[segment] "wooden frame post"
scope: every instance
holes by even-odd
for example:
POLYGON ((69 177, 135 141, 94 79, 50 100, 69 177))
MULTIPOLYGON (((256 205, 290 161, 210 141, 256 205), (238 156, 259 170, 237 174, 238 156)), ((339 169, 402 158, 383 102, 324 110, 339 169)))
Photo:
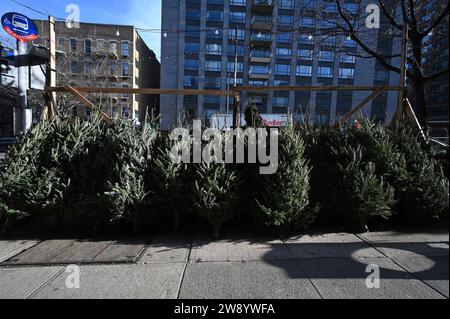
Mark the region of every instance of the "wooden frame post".
POLYGON ((354 108, 345 114, 338 122, 339 126, 346 122, 349 118, 355 114, 364 107, 368 103, 381 94, 385 91, 385 87, 380 87, 375 90, 367 97, 362 101, 354 108))
POLYGON ((75 89, 69 85, 65 87, 67 91, 68 92, 72 94, 75 97, 81 102, 85 105, 92 110, 94 110, 99 111, 104 121, 110 124, 114 123, 113 122, 112 118, 102 111, 97 109, 96 108, 93 103, 92 103, 83 96, 75 89))
MULTIPOLYGON (((408 26, 406 23, 403 25, 402 36, 401 52, 400 69, 401 69, 400 76, 400 86, 405 87, 406 83, 406 79, 407 57, 408 34, 408 26)), ((402 116, 404 102, 405 96, 405 91, 403 90, 399 92, 397 109, 395 115, 395 121, 397 128, 402 116)))
MULTIPOLYGON (((55 87, 56 85, 56 43, 55 22, 53 17, 49 15, 48 19, 49 27, 49 42, 50 60, 46 70, 46 86, 55 87)), ((44 94, 45 106, 42 113, 41 118, 43 119, 47 119, 51 118, 56 115, 57 111, 56 98, 56 92, 45 92, 44 94)))
POLYGON ((405 108, 406 112, 414 122, 420 130, 421 134, 425 141, 427 140, 426 136, 414 111, 410 102, 408 98, 406 98, 405 101, 405 108))

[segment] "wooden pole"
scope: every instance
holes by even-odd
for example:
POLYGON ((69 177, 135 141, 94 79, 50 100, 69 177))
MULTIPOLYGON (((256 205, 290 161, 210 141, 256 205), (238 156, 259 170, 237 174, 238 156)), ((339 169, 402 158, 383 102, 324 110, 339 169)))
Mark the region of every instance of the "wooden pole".
POLYGON ((339 125, 341 125, 346 122, 349 118, 355 114, 360 110, 368 103, 375 98, 385 91, 384 87, 380 87, 375 90, 367 97, 362 101, 354 108, 344 115, 339 121, 339 125))
MULTIPOLYGON (((405 88, 406 80, 407 58, 408 33, 408 25, 405 23, 403 26, 401 50, 400 70, 401 68, 400 77, 400 86, 405 88)), ((397 109, 395 115, 395 123, 398 128, 398 126, 402 116, 404 101, 405 95, 405 91, 403 90, 399 92, 397 109)))
POLYGON ((65 87, 68 93, 69 92, 70 93, 81 102, 85 105, 92 110, 96 110, 99 111, 104 121, 105 121, 110 124, 114 123, 113 122, 112 118, 107 115, 107 114, 100 110, 97 110, 95 106, 88 100, 83 96, 75 89, 69 85, 65 87))
POLYGON ((414 111, 410 102, 408 98, 406 98, 405 101, 406 101, 405 105, 406 113, 408 114, 418 127, 424 140, 426 140, 426 136, 414 111))
MULTIPOLYGON (((239 29, 235 28, 234 41, 234 89, 236 89, 237 85, 237 73, 238 53, 238 49, 237 51, 238 43, 238 30, 239 29)), ((233 128, 237 128, 239 126, 239 122, 240 118, 238 95, 234 94, 233 97, 233 128)))
MULTIPOLYGON (((46 86, 56 87, 56 45, 55 22, 53 16, 49 16, 48 19, 49 27, 48 31, 49 37, 49 45, 50 59, 46 69, 46 86)), ((46 90, 44 97, 45 105, 42 112, 41 119, 45 120, 51 118, 56 115, 57 111, 56 100, 56 92, 50 92, 46 90)))

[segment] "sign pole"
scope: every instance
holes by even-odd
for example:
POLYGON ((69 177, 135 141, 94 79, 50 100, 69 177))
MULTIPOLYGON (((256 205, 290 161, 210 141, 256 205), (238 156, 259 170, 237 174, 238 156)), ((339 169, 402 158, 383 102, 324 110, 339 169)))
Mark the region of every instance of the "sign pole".
MULTIPOLYGON (((26 65, 19 65, 17 75, 18 97, 18 108, 21 113, 22 121, 21 120, 22 126, 20 129, 21 132, 25 132, 31 127, 32 121, 32 110, 28 108, 27 94, 28 82, 27 69, 26 65)), ((27 53, 27 43, 19 40, 17 40, 17 48, 19 57, 24 57, 27 53)))

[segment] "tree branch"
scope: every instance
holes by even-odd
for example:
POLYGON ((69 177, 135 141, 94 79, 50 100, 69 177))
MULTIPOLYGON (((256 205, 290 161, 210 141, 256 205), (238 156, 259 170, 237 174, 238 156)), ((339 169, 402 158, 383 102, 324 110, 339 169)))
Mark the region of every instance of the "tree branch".
POLYGON ((402 30, 402 27, 388 11, 386 6, 383 0, 378 0, 380 6, 384 14, 391 23, 393 27, 397 28, 398 30, 402 30))
POLYGON ((448 1, 446 6, 438 17, 425 31, 421 33, 421 36, 422 38, 426 36, 442 21, 445 17, 449 15, 449 7, 450 1, 448 1))
POLYGON ((429 76, 424 77, 425 79, 425 81, 429 81, 434 79, 435 78, 445 74, 449 72, 449 71, 448 67, 447 69, 443 70, 429 76))

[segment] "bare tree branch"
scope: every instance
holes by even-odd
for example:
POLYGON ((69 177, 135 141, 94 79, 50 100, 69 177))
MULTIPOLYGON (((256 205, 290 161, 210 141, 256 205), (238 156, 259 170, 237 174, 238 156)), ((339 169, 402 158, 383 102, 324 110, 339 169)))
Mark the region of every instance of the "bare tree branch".
POLYGON ((449 15, 449 7, 450 1, 448 1, 446 6, 436 20, 433 22, 431 24, 426 30, 421 33, 421 36, 422 38, 426 36, 438 25, 442 22, 443 19, 449 15))
POLYGON ((393 27, 397 28, 398 30, 402 30, 402 25, 399 24, 395 19, 388 11, 386 6, 383 0, 378 0, 380 6, 384 14, 388 19, 391 23, 393 27))

